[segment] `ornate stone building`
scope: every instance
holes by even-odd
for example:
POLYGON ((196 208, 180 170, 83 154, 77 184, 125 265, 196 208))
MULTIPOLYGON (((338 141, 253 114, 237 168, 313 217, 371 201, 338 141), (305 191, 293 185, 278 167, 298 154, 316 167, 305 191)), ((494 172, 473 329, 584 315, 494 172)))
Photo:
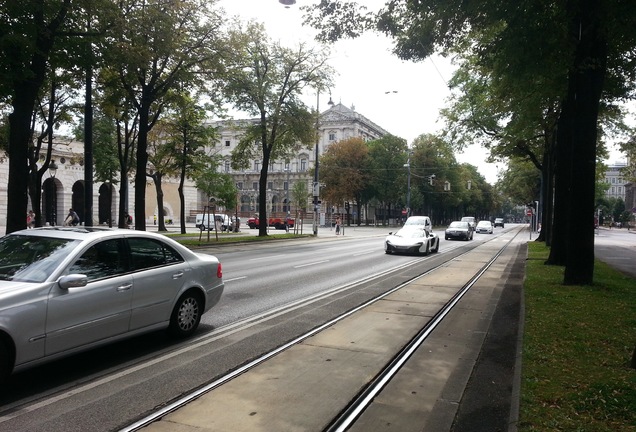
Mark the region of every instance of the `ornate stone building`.
MULTIPOLYGON (((315 145, 300 151, 289 159, 273 161, 269 166, 267 192, 268 214, 281 216, 291 209, 290 191, 296 182, 305 182, 311 194, 313 184, 315 161, 315 145)), ((241 136, 240 128, 235 127, 241 122, 235 121, 231 123, 219 121, 211 124, 218 129, 221 137, 215 149, 224 157, 220 170, 233 176, 239 192, 239 206, 238 211, 244 218, 258 211, 258 192, 260 172, 262 167, 260 159, 253 160, 248 169, 236 171, 231 168, 230 155, 237 145, 241 136)), ((318 124, 319 134, 317 142, 319 155, 323 154, 332 143, 354 137, 361 137, 366 140, 374 140, 389 133, 362 115, 356 112, 354 107, 348 108, 341 104, 333 104, 322 113, 318 124)), ((321 224, 324 224, 326 205, 321 205, 321 224)), ((311 209, 311 198, 308 198, 306 209, 311 209)))
MULTIPOLYGON (((42 181, 41 224, 62 225, 70 207, 75 208, 83 222, 86 218, 84 211, 84 172, 83 143, 59 136, 55 141, 52 159, 56 168, 44 174, 42 181)), ((235 125, 255 120, 237 120, 232 127, 229 122, 212 122, 211 126, 219 128, 220 138, 214 149, 224 157, 220 170, 233 176, 239 192, 239 205, 237 209, 225 209, 226 214, 238 211, 243 218, 251 216, 258 208, 258 188, 261 165, 259 160, 253 160, 249 169, 238 171, 231 170, 230 154, 239 142, 242 130, 235 125)), ((313 180, 315 161, 315 147, 301 150, 288 160, 273 161, 269 170, 267 193, 268 214, 284 213, 290 210, 290 190, 295 182, 306 182, 310 192, 313 180)), ((356 111, 339 103, 322 112, 319 124, 318 150, 320 155, 334 142, 353 137, 361 137, 367 140, 375 139, 387 134, 385 130, 356 111)), ((109 218, 116 227, 118 219, 120 188, 118 183, 93 181, 93 225, 108 224, 109 218)), ((164 216, 178 225, 180 208, 177 179, 164 178, 162 185, 164 196, 164 216)), ((195 215, 203 211, 208 199, 202 192, 196 189, 192 181, 185 186, 185 212, 188 223, 193 223, 195 215)), ((6 227, 7 201, 7 190, 9 163, 6 157, 0 159, 0 225, 6 227)), ((153 225, 158 211, 155 188, 149 178, 146 195, 146 225, 153 225)), ((131 176, 128 184, 127 211, 134 216, 134 180, 131 176)), ((312 200, 308 199, 308 209, 312 200)))

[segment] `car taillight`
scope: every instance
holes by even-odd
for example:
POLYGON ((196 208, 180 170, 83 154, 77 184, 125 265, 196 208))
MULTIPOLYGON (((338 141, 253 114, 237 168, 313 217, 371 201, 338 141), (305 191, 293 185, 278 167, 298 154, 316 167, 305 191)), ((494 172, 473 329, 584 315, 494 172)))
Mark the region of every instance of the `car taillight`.
POLYGON ((222 267, 221 263, 218 263, 217 270, 217 278, 222 278, 222 267))

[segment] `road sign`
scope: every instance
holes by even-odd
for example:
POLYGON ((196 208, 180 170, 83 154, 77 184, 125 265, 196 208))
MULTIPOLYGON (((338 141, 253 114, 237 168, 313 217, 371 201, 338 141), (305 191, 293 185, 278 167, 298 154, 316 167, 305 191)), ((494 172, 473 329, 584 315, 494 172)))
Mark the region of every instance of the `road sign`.
POLYGON ((531 208, 528 208, 526 211, 526 215, 528 216, 532 216, 533 212, 531 208))

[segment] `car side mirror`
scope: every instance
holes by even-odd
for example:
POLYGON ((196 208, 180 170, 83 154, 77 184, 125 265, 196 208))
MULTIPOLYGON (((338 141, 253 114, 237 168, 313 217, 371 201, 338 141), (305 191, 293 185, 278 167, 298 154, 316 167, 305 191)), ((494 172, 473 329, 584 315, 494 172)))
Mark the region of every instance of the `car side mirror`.
POLYGON ((73 274, 64 276, 59 279, 58 283, 61 288, 66 290, 70 288, 77 288, 86 286, 88 282, 88 276, 81 274, 73 274))

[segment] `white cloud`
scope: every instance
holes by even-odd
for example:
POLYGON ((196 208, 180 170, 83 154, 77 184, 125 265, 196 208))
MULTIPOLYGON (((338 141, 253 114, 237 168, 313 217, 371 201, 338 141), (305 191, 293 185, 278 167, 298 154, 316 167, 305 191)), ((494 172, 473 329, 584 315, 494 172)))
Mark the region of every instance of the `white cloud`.
MULTIPOLYGON (((405 138, 409 144, 418 136, 425 133, 434 133, 440 130, 439 113, 450 94, 446 83, 451 79, 454 68, 450 60, 439 56, 434 56, 422 62, 417 63, 402 61, 392 54, 390 40, 382 35, 366 34, 357 39, 340 41, 330 47, 332 54, 330 64, 338 73, 330 95, 335 103, 340 102, 349 107, 354 106, 355 110, 394 135, 405 138)), ((316 43, 313 38, 316 30, 302 26, 302 13, 299 6, 317 2, 317 0, 298 0, 295 6, 286 8, 276 0, 222 0, 217 3, 230 15, 236 15, 245 20, 251 19, 263 23, 271 38, 289 46, 295 46, 299 42, 316 43)), ((484 160, 486 152, 477 147, 472 147, 461 155, 457 155, 458 160, 476 165, 481 173, 491 183, 496 182, 496 168, 494 164, 487 164, 484 160)), ((363 3, 371 10, 378 10, 386 0, 367 0, 363 3)), ((328 96, 321 95, 320 102, 321 111, 327 107, 328 96)), ((316 95, 307 96, 306 104, 315 106, 316 95)))

